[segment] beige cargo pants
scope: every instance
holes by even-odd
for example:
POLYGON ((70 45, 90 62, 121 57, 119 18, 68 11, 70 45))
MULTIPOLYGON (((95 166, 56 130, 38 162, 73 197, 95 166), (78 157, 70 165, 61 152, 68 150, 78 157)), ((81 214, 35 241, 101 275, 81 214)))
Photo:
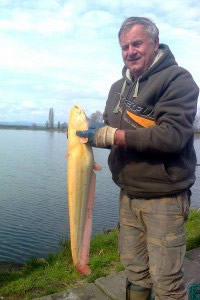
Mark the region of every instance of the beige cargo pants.
POLYGON ((120 199, 119 246, 121 261, 125 268, 129 282, 148 288, 153 286, 155 297, 156 300, 169 300, 174 299, 187 300, 187 293, 183 281, 183 272, 182 267, 185 254, 185 237, 184 222, 188 216, 189 208, 189 197, 187 192, 173 196, 154 199, 131 199, 121 191, 120 199))

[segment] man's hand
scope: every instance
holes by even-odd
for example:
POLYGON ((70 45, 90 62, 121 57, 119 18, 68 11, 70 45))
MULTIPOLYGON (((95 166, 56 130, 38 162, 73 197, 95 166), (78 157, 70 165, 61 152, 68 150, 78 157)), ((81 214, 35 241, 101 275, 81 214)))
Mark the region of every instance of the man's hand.
POLYGON ((106 125, 103 123, 97 123, 93 125, 87 130, 83 131, 76 131, 76 135, 80 137, 84 137, 88 138, 88 143, 92 146, 94 147, 105 148, 114 144, 114 139, 115 133, 117 129, 106 125))

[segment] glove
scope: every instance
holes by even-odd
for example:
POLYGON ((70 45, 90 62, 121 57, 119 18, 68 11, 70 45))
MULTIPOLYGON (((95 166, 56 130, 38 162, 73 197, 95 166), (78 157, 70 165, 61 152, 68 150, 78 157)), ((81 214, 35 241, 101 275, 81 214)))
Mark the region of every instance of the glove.
POLYGON ((80 137, 84 137, 88 138, 88 143, 92 146, 94 147, 105 148, 109 146, 114 144, 114 139, 115 131, 118 129, 106 125, 103 123, 95 123, 97 124, 93 124, 88 130, 82 131, 76 131, 76 135, 80 137))

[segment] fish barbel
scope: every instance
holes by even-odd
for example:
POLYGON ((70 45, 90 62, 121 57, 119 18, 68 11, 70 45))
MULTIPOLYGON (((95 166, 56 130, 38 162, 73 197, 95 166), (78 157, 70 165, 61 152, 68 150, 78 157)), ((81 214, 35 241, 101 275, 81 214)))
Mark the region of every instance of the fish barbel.
POLYGON ((93 170, 94 166, 94 158, 92 148, 87 142, 87 139, 78 137, 76 134, 77 130, 88 130, 88 120, 83 110, 78 106, 76 105, 71 108, 68 126, 68 157, 67 176, 68 198, 70 229, 71 250, 72 254, 73 263, 78 272, 87 275, 91 273, 91 271, 87 264, 88 263, 92 223, 92 213, 94 200, 96 176, 93 170))

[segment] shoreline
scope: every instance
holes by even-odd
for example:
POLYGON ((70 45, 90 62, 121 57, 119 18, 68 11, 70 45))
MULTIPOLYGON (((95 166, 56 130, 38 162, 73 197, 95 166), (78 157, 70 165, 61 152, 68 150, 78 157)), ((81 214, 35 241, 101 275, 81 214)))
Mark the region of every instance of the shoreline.
MULTIPOLYGON (((120 262, 118 250, 118 238, 117 229, 95 235, 91 240, 89 260, 89 266, 92 271, 90 275, 86 276, 79 274, 74 267, 72 262, 70 242, 68 241, 63 242, 58 252, 50 254, 45 258, 38 258, 30 260, 25 265, 5 262, 0 262, 0 268, 3 270, 0 273, 0 296, 6 299, 18 300, 19 299, 32 299, 72 289, 89 284, 94 284, 98 278, 106 278, 113 275, 119 274, 124 269, 120 262)), ((197 253, 195 257, 199 258, 200 242, 200 209, 190 209, 189 218, 186 224, 186 242, 187 250, 186 255, 187 269, 191 266, 191 262, 187 260, 187 255, 192 250, 197 253)))

